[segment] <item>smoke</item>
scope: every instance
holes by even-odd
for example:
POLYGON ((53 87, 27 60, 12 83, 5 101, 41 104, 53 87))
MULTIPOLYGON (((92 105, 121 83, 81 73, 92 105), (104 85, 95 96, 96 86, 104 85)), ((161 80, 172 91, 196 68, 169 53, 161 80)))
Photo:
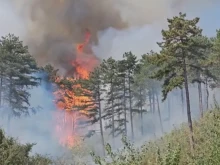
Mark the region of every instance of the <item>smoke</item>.
POLYGON ((63 151, 58 142, 58 141, 54 135, 54 124, 55 126, 54 117, 54 112, 56 111, 56 107, 53 103, 53 97, 51 91, 45 90, 47 85, 42 82, 42 85, 29 90, 30 94, 31 94, 30 103, 32 107, 37 108, 36 114, 30 113, 29 117, 23 116, 19 118, 13 118, 8 124, 7 120, 7 116, 2 116, 3 112, 7 112, 8 109, 4 108, 3 111, 0 111, 0 116, 2 117, 0 121, 0 128, 3 128, 7 135, 18 138, 19 142, 24 143, 22 144, 29 143, 34 143, 38 144, 33 147, 32 154, 36 153, 45 154, 51 154, 51 156, 57 156, 57 150, 63 151))
MULTIPOLYGON (((73 67, 70 61, 73 61, 76 57, 75 44, 83 42, 85 31, 88 30, 91 32, 92 36, 90 43, 96 56, 90 54, 89 58, 95 58, 97 57, 102 59, 111 56, 120 58, 125 51, 129 51, 128 48, 139 55, 145 53, 150 48, 155 48, 156 46, 155 41, 159 39, 161 29, 166 23, 166 18, 171 16, 184 9, 189 6, 194 10, 196 10, 197 0, 192 1, 174 0, 91 0, 19 0, 21 1, 11 0, 12 3, 16 8, 22 19, 26 29, 25 37, 25 41, 28 45, 32 54, 34 55, 40 65, 44 65, 50 63, 65 72, 69 72, 73 67)), ((208 1, 204 0, 200 5, 203 4, 208 4, 208 1)), ((214 0, 209 2, 210 4, 216 0, 214 0)))

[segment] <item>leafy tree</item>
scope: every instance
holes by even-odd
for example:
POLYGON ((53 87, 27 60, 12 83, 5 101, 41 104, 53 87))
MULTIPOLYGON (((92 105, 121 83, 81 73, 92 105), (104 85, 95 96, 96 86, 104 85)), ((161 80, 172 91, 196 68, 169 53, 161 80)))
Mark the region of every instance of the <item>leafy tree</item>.
POLYGON ((161 80, 164 78, 164 82, 162 86, 163 100, 165 100, 169 92, 176 88, 181 88, 184 84, 186 96, 187 109, 188 123, 190 131, 190 145, 193 152, 194 146, 194 142, 192 120, 191 116, 190 103, 189 92, 188 72, 189 68, 194 70, 199 69, 197 65, 192 63, 194 60, 199 58, 197 53, 194 53, 196 44, 193 39, 198 36, 201 36, 202 31, 197 25, 199 18, 197 17, 191 20, 186 19, 186 14, 179 13, 179 16, 176 16, 171 19, 167 19, 168 23, 168 30, 162 30, 163 42, 157 44, 162 48, 161 53, 150 57, 151 62, 157 65, 158 69, 152 77, 161 80))

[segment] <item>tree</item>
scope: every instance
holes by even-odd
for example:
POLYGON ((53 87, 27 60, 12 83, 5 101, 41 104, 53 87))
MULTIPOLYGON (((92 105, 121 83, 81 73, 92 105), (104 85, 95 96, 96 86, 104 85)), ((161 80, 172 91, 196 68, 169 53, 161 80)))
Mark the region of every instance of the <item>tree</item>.
POLYGON ((124 135, 127 136, 127 105, 126 107, 127 103, 127 95, 126 97, 127 89, 127 83, 126 79, 127 81, 126 74, 126 62, 123 58, 123 60, 119 60, 117 63, 118 73, 117 79, 118 77, 118 87, 119 91, 121 91, 120 99, 121 101, 124 117, 124 135))
POLYGON ((211 38, 211 41, 213 45, 211 55, 209 59, 210 68, 214 74, 217 78, 218 82, 217 80, 217 84, 212 84, 213 87, 218 86, 219 86, 220 76, 219 78, 220 73, 219 75, 220 65, 219 61, 220 59, 220 29, 216 31, 216 36, 213 38, 211 38))
POLYGON ((93 72, 91 72, 88 79, 83 79, 79 80, 79 85, 80 83, 81 88, 79 88, 79 95, 77 96, 85 96, 91 99, 85 101, 82 105, 85 105, 80 108, 83 110, 87 109, 87 113, 90 113, 89 117, 93 120, 89 121, 93 124, 99 121, 101 136, 101 138, 103 150, 104 155, 105 155, 105 151, 104 146, 105 146, 104 142, 104 138, 103 125, 102 120, 104 116, 102 113, 102 110, 101 103, 103 100, 102 96, 105 91, 103 84, 103 75, 100 67, 96 67, 93 72))
POLYGON ((0 48, 1 52, 0 59, 1 66, 0 68, 1 78, 0 93, 1 98, 1 102, 4 101, 4 106, 8 106, 9 112, 7 113, 9 121, 12 116, 20 116, 23 114, 28 115, 30 111, 30 105, 29 100, 30 94, 28 90, 33 87, 38 86, 40 81, 36 74, 39 70, 39 69, 35 60, 28 52, 28 47, 23 45, 23 42, 18 39, 20 38, 13 35, 14 34, 10 34, 0 39, 0 48))
POLYGON ((109 119, 112 121, 105 127, 107 128, 111 128, 111 132, 113 139, 117 136, 124 133, 124 119, 122 116, 123 104, 122 106, 121 94, 122 92, 120 86, 120 79, 118 79, 118 62, 112 58, 111 57, 106 60, 103 60, 102 65, 101 63, 101 68, 103 72, 104 83, 107 88, 106 95, 106 102, 105 111, 106 115, 105 119, 109 119))
MULTIPOLYGON (((215 80, 215 76, 209 71, 209 61, 208 61, 210 53, 211 53, 212 44, 208 38, 204 36, 198 36, 193 39, 194 43, 193 49, 194 49, 192 53, 197 56, 193 59, 192 58, 193 65, 191 65, 190 71, 191 75, 189 77, 191 76, 191 81, 192 83, 196 82, 198 85, 199 104, 199 106, 201 117, 203 117, 203 111, 202 92, 202 83, 206 85, 207 86, 209 81, 215 80), (196 70, 195 68, 196 66, 196 70)), ((207 100, 207 104, 208 106, 208 102, 207 100)))
POLYGON ((54 83, 55 82, 57 77, 58 77, 58 73, 59 69, 55 69, 52 65, 48 64, 42 68, 42 71, 46 72, 47 76, 46 74, 46 80, 47 82, 51 82, 54 83))
POLYGON ((132 86, 133 93, 135 104, 134 106, 138 109, 136 110, 140 115, 141 127, 141 131, 142 135, 144 134, 144 130, 143 115, 146 111, 147 112, 144 108, 145 105, 147 100, 146 101, 147 91, 146 78, 141 71, 142 65, 139 64, 140 71, 136 72, 134 76, 134 84, 132 86))
MULTIPOLYGON (((216 32, 216 36, 213 38, 211 38, 211 41, 213 45, 211 52, 211 55, 209 56, 208 63, 209 70, 211 70, 211 72, 215 75, 216 79, 216 81, 212 82, 211 82, 210 86, 212 89, 215 88, 219 88, 220 86, 220 78, 219 74, 220 76, 219 70, 220 72, 220 66, 219 62, 220 58, 220 30, 217 30, 216 32)), ((206 102, 208 103, 209 92, 208 91, 208 87, 206 84, 206 102)), ((208 105, 207 103, 207 107, 208 109, 208 105)))
POLYGON ((142 75, 143 78, 144 76, 146 87, 145 87, 148 91, 149 100, 151 111, 151 112, 155 113, 156 109, 156 105, 157 107, 159 120, 161 128, 162 133, 163 132, 163 128, 161 115, 159 101, 159 92, 161 88, 161 85, 159 81, 155 80, 150 78, 150 76, 157 68, 157 66, 153 65, 149 62, 149 60, 148 56, 152 56, 155 55, 153 51, 150 52, 150 53, 143 55, 140 62, 141 66, 141 70, 140 72, 142 75))
POLYGON ((168 30, 162 30, 163 41, 158 44, 162 50, 161 50, 160 54, 157 54, 149 57, 152 63, 158 65, 158 69, 151 78, 156 78, 161 81, 164 77, 164 81, 162 87, 163 100, 165 100, 169 92, 176 88, 181 88, 184 84, 186 97, 188 124, 190 132, 190 142, 192 152, 194 147, 194 141, 192 121, 191 115, 190 104, 189 87, 188 89, 189 84, 188 79, 188 72, 189 68, 193 68, 195 71, 198 67, 192 63, 194 59, 198 59, 198 54, 194 53, 195 42, 194 42, 193 38, 202 35, 202 31, 197 25, 199 18, 197 17, 191 20, 186 19, 186 14, 179 13, 179 16, 176 16, 171 19, 167 19, 168 23, 168 30))
POLYGON ((129 105, 130 118, 131 128, 132 140, 134 139, 134 135, 133 122, 133 114, 134 110, 133 112, 132 101, 133 95, 131 87, 134 82, 134 75, 137 68, 137 57, 133 54, 131 52, 127 52, 123 54, 125 70, 125 76, 127 80, 128 87, 127 91, 128 89, 127 95, 128 93, 129 105))

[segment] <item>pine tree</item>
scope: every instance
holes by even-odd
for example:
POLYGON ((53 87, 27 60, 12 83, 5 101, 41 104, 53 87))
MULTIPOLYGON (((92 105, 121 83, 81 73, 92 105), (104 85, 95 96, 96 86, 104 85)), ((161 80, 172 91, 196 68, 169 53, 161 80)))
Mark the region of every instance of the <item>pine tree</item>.
POLYGON ((102 110, 101 103, 104 99, 103 100, 103 95, 106 91, 103 85, 103 74, 100 67, 96 67, 93 72, 91 72, 88 79, 80 79, 79 81, 80 87, 78 90, 78 96, 85 96, 90 99, 84 102, 85 103, 82 102, 83 107, 78 107, 82 110, 87 109, 87 115, 91 120, 89 121, 93 124, 97 122, 99 122, 100 128, 101 138, 103 150, 103 154, 105 155, 104 142, 104 136, 103 125, 102 121, 105 116, 104 115, 102 110))
POLYGON ((193 39, 194 43, 193 52, 192 52, 195 56, 195 58, 193 60, 192 58, 193 64, 191 64, 190 73, 192 74, 188 77, 190 78, 191 75, 192 79, 191 81, 192 83, 196 82, 198 85, 199 104, 199 106, 201 117, 203 117, 203 111, 202 92, 202 83, 208 85, 208 81, 210 81, 215 80, 215 76, 209 71, 209 66, 208 68, 209 63, 208 59, 211 52, 212 44, 208 38, 203 36, 198 36, 200 37, 196 37, 193 39))
POLYGON ((46 72, 46 81, 49 82, 54 83, 55 82, 57 77, 58 77, 58 73, 59 69, 55 69, 52 65, 48 64, 42 68, 42 71, 46 72))
POLYGON ((117 63, 119 64, 117 65, 118 71, 118 77, 117 75, 118 81, 118 89, 120 94, 119 98, 120 96, 121 103, 121 107, 123 111, 124 117, 124 135, 127 136, 127 109, 128 109, 126 105, 127 105, 127 95, 126 97, 127 91, 127 86, 126 69, 126 62, 123 58, 123 60, 119 60, 117 63))
POLYGON ((155 55, 150 57, 153 64, 156 64, 158 67, 158 69, 152 77, 161 80, 164 78, 164 82, 162 86, 163 100, 165 100, 169 92, 176 88, 181 88, 184 84, 186 96, 187 110, 188 123, 190 132, 190 145, 193 152, 194 146, 194 141, 192 121, 191 115, 190 104, 189 91, 188 72, 189 68, 194 68, 196 71, 196 66, 192 63, 194 59, 198 59, 198 54, 194 53, 195 42, 193 40, 194 37, 201 36, 202 31, 197 25, 199 21, 199 18, 195 18, 191 20, 186 19, 186 14, 179 13, 179 16, 176 16, 171 19, 167 19, 168 21, 168 30, 162 30, 163 42, 158 43, 162 50, 161 50, 160 54, 155 55))
POLYGON ((148 56, 152 56, 155 55, 155 52, 151 51, 150 53, 143 55, 140 62, 141 62, 141 69, 142 77, 144 77, 146 82, 146 88, 148 91, 149 100, 151 111, 151 112, 155 113, 157 108, 158 115, 161 128, 162 133, 163 131, 162 119, 161 115, 159 101, 159 92, 161 88, 161 85, 159 81, 155 80, 150 78, 150 76, 157 68, 156 66, 151 64, 149 61, 148 56))
POLYGON ((134 113, 133 109, 133 105, 132 100, 133 96, 133 92, 131 87, 134 82, 134 75, 137 68, 137 65, 138 61, 136 56, 130 52, 125 52, 127 53, 124 53, 123 57, 125 61, 125 75, 127 82, 128 86, 127 91, 129 103, 130 120, 131 128, 131 132, 132 140, 134 140, 134 133, 133 116, 134 113))
POLYGON ((20 116, 23 114, 28 115, 30 111, 30 105, 29 100, 30 94, 28 90, 29 89, 35 86, 38 86, 40 81, 36 74, 39 70, 36 62, 32 56, 28 53, 28 47, 23 45, 23 42, 18 39, 20 38, 13 35, 14 34, 10 34, 0 39, 0 46, 1 54, 0 59, 2 64, 0 68, 1 76, 1 91, 0 89, 1 97, 1 101, 4 101, 4 105, 8 107, 7 111, 9 121, 12 116, 20 116))
POLYGON ((119 84, 120 84, 120 80, 118 78, 118 62, 115 60, 111 58, 108 59, 103 61, 101 65, 104 77, 104 83, 108 89, 106 95, 106 102, 105 111, 106 115, 105 119, 112 121, 106 126, 107 130, 109 128, 111 128, 111 132, 113 139, 117 136, 124 133, 124 131, 125 131, 123 126, 124 122, 124 118, 122 116, 122 112, 123 108, 121 102, 121 92, 119 84))
POLYGON ((134 84, 132 86, 133 94, 135 103, 134 106, 138 110, 134 109, 134 110, 140 114, 141 128, 141 133, 143 136, 144 132, 144 127, 143 114, 147 112, 145 108, 144 108, 146 104, 147 98, 146 99, 147 93, 147 89, 146 78, 142 71, 141 72, 142 65, 139 64, 139 70, 134 76, 134 84))
MULTIPOLYGON (((220 68, 219 59, 220 61, 220 29, 216 31, 216 36, 212 38, 211 37, 211 41, 213 45, 211 52, 211 56, 210 54, 207 64, 207 66, 211 72, 215 75, 216 79, 215 81, 210 82, 210 86, 212 89, 215 88, 219 88, 220 86, 220 78, 219 74, 220 68)), ((208 103, 209 95, 208 86, 206 82, 205 86, 206 90, 206 104, 208 110, 208 103)))

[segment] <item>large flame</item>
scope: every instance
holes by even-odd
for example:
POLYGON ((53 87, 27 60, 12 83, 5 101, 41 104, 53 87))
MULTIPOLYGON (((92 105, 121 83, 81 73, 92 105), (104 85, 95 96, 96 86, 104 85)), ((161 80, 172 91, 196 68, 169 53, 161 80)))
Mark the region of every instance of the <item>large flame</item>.
MULTIPOLYGON (((78 78, 87 79, 91 70, 97 65, 98 61, 91 52, 87 53, 85 49, 88 45, 90 40, 91 34, 87 29, 85 36, 85 41, 82 43, 76 45, 76 51, 77 55, 75 60, 71 62, 74 69, 75 67, 75 72, 73 73, 73 77, 66 78, 68 81, 73 83, 70 89, 65 89, 65 85, 60 85, 60 88, 54 93, 56 98, 57 107, 59 111, 57 113, 57 119, 56 117, 57 122, 56 131, 59 138, 61 144, 65 146, 72 147, 80 143, 81 130, 79 126, 79 122, 88 120, 86 116, 91 108, 89 105, 92 101, 89 97, 85 96, 76 96, 73 89, 80 88, 82 87, 78 84, 73 84, 78 78), (85 109, 81 109, 82 105, 85 109)), ((58 83, 62 81, 63 78, 57 78, 56 82, 58 83)), ((85 90, 83 88, 84 92, 90 92, 85 90)))

